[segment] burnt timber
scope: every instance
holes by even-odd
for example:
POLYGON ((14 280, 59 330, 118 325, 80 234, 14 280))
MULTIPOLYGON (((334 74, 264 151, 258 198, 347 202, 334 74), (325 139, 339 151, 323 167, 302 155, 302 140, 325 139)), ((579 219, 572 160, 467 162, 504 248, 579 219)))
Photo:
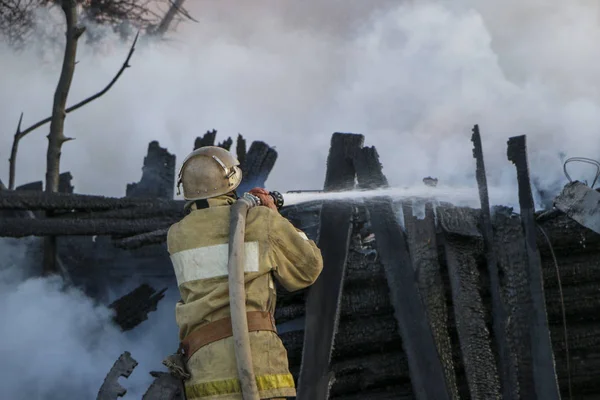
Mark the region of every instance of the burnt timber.
MULTIPOLYGON (((543 399, 536 388, 533 343, 530 336, 532 297, 527 246, 534 246, 539 256, 539 284, 543 286, 546 323, 560 393, 566 397, 571 386, 574 399, 600 399, 600 293, 600 235, 564 213, 556 210, 536 213, 530 208, 528 218, 535 228, 527 244, 521 215, 500 206, 490 213, 493 247, 497 260, 501 298, 505 306, 506 320, 504 332, 510 366, 516 371, 518 399, 543 399), (563 306, 568 334, 566 344, 563 323, 563 306)), ((390 206, 404 217, 404 227, 389 219, 397 235, 403 235, 402 252, 403 266, 415 270, 413 285, 418 290, 427 319, 425 326, 439 355, 442 375, 449 397, 456 399, 495 398, 506 379, 497 370, 496 331, 493 326, 492 286, 488 263, 489 241, 487 244, 480 209, 435 206, 424 199, 420 202, 387 202, 387 215, 390 206), (463 301, 462 294, 472 294, 476 302, 463 301), (425 218, 416 216, 421 206, 425 209, 425 218), (464 309, 471 304, 476 307, 472 310, 464 309)), ((28 221, 18 217, 31 210, 55 210, 56 214, 46 222, 59 228, 55 231, 45 228, 45 234, 58 235, 59 252, 75 283, 83 286, 90 295, 106 301, 104 288, 135 274, 153 287, 177 290, 164 242, 164 230, 170 222, 182 217, 182 202, 154 197, 159 189, 144 197, 127 197, 119 199, 71 194, 45 194, 32 191, 0 191, 0 210, 26 226, 28 221), (65 229, 68 220, 93 222, 112 220, 116 227, 101 234, 88 230, 84 235, 99 235, 95 240, 80 235, 83 231, 65 229), (137 248, 130 250, 116 249, 115 244, 135 240, 137 248), (132 224, 144 229, 127 229, 132 224), (166 225, 152 225, 157 219, 166 225)), ((328 395, 329 399, 420 399, 413 380, 417 371, 411 362, 397 317, 399 308, 389 278, 389 257, 385 257, 377 225, 372 223, 374 206, 365 203, 352 206, 352 226, 336 314, 337 323, 326 377, 333 377, 328 395)), ((292 373, 298 381, 304 345, 308 290, 289 294, 279 287, 276 318, 280 335, 288 351, 292 373)), ((283 208, 282 214, 320 244, 321 224, 326 204, 315 202, 283 208)), ((147 312, 153 308, 153 293, 148 292, 138 307, 141 317, 125 315, 125 326, 142 323, 147 312)), ((165 376, 157 372, 155 382, 146 394, 165 393, 176 397, 176 390, 165 376)), ((30 228, 7 229, 3 218, 0 222, 0 236, 25 233, 40 235, 30 228)), ((358 182, 379 186, 384 182, 370 172, 358 182)), ((578 209, 582 216, 587 203, 579 202, 578 209)), ((123 390, 116 386, 109 396, 114 397, 123 390)), ((170 165, 166 175, 175 175, 174 167, 170 165)), ((219 144, 232 147, 232 141, 225 140, 219 144)), ((238 137, 237 148, 245 150, 238 137)), ((113 370, 110 381, 118 372, 113 370)))
MULTIPOLYGON (((365 199, 376 242, 376 248, 385 270, 390 294, 390 298, 395 310, 395 315, 409 365, 412 387, 418 399, 450 399, 444 372, 432 331, 426 309, 418 289, 417 281, 404 234, 397 219, 392 200, 385 198, 365 199)), ((364 189, 373 189, 388 186, 375 147, 361 149, 355 156, 355 162, 359 186, 364 189)))
MULTIPOLYGON (((323 259, 323 271, 313 286, 309 288, 306 303, 303 353, 297 393, 298 400, 328 400, 332 380, 330 374, 331 350, 334 344, 339 317, 339 308, 345 275, 354 208, 351 202, 340 203, 326 202, 321 206, 318 245, 321 250, 323 259)), ((353 163, 353 156, 364 144, 364 135, 345 135, 337 133, 332 136, 324 187, 324 191, 339 191, 354 189, 356 173, 353 163)))

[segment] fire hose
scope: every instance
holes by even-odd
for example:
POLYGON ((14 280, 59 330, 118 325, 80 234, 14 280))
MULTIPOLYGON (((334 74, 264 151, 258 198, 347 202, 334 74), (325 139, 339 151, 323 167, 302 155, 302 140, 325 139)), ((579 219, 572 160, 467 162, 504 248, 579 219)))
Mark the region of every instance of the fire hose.
MULTIPOLYGON (((260 400, 253 366, 246 310, 246 298, 244 269, 245 261, 245 237, 246 217, 249 210, 254 207, 261 205, 260 199, 250 193, 246 193, 231 206, 229 240, 229 253, 228 263, 231 321, 238 376, 242 391, 243 400, 260 400)), ((277 192, 270 192, 278 209, 283 205, 283 196, 277 192)))

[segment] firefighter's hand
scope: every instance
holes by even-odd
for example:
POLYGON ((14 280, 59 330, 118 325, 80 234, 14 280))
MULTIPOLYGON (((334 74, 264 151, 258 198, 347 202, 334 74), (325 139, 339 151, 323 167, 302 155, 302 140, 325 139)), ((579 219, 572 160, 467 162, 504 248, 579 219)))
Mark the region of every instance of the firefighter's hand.
POLYGON ((263 206, 265 206, 275 211, 278 211, 276 206, 274 200, 267 190, 260 188, 256 187, 249 191, 249 193, 260 198, 262 207, 263 206))

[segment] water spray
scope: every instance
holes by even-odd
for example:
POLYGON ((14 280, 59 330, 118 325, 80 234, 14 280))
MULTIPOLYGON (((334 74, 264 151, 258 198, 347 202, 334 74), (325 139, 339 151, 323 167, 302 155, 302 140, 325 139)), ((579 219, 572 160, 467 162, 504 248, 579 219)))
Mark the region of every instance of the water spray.
MULTIPOLYGON (((269 192, 273 198, 278 209, 284 206, 291 206, 310 202, 329 201, 351 201, 362 202, 369 199, 384 197, 400 201, 408 201, 429 199, 440 202, 446 202, 457 206, 480 207, 479 193, 476 187, 429 186, 429 185, 410 187, 395 187, 366 190, 353 190, 333 192, 328 192, 320 190, 296 190, 283 193, 273 191, 269 192)), ((517 203, 517 199, 515 193, 504 188, 492 188, 488 189, 494 204, 513 205, 517 203)))

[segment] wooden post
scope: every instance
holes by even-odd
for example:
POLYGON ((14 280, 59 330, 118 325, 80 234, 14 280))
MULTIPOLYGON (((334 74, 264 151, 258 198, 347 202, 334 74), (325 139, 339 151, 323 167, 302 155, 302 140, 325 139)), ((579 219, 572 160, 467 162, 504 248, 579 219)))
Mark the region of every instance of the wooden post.
POLYGON ((502 272, 504 284, 503 289, 507 314, 507 323, 505 331, 511 352, 511 360, 514 364, 517 372, 518 384, 517 388, 520 399, 536 399, 533 375, 533 369, 531 348, 532 344, 529 338, 529 319, 531 303, 531 294, 529 290, 527 259, 522 228, 519 216, 514 214, 511 209, 504 207, 496 207, 494 211, 493 223, 494 231, 494 244, 498 258, 499 267, 502 272))
MULTIPOLYGON (((323 271, 308 293, 306 308, 304 342, 297 397, 298 400, 328 400, 331 381, 329 367, 338 323, 347 256, 352 228, 352 217, 354 207, 352 203, 324 202, 321 211, 320 228, 318 245, 322 253, 324 265, 323 271)), ((352 157, 363 145, 364 139, 362 135, 336 133, 332 136, 324 189, 327 191, 352 190, 355 183, 355 172, 352 157)))
MULTIPOLYGON (((425 307, 420 296, 414 271, 408 250, 405 236, 397 220, 392 201, 388 198, 365 199, 376 241, 377 250, 387 276, 391 300, 395 310, 395 315, 410 369, 411 381, 416 399, 442 400, 451 398, 445 378, 443 366, 438 354, 425 307)), ((364 189, 375 189, 387 186, 387 180, 383 174, 378 155, 374 147, 364 148, 357 153, 354 160, 359 186, 364 189)))
POLYGON ((522 136, 512 137, 508 140, 507 156, 509 160, 515 164, 518 182, 521 221, 524 233, 532 304, 530 318, 530 338, 532 345, 533 370, 537 399, 544 400, 560 400, 560 395, 555 368, 555 364, 546 311, 546 307, 540 256, 536 241, 536 223, 534 217, 534 206, 529 175, 526 144, 526 136, 522 136))
POLYGON ((510 350, 508 346, 506 335, 506 314, 501 292, 497 258, 494 246, 494 241, 486 174, 480 133, 478 125, 473 127, 472 141, 474 146, 473 155, 476 161, 476 178, 478 186, 481 206, 480 223, 487 265, 487 270, 489 277, 492 306, 493 337, 496 345, 498 357, 498 366, 503 400, 519 400, 517 374, 514 363, 510 359, 510 350))

